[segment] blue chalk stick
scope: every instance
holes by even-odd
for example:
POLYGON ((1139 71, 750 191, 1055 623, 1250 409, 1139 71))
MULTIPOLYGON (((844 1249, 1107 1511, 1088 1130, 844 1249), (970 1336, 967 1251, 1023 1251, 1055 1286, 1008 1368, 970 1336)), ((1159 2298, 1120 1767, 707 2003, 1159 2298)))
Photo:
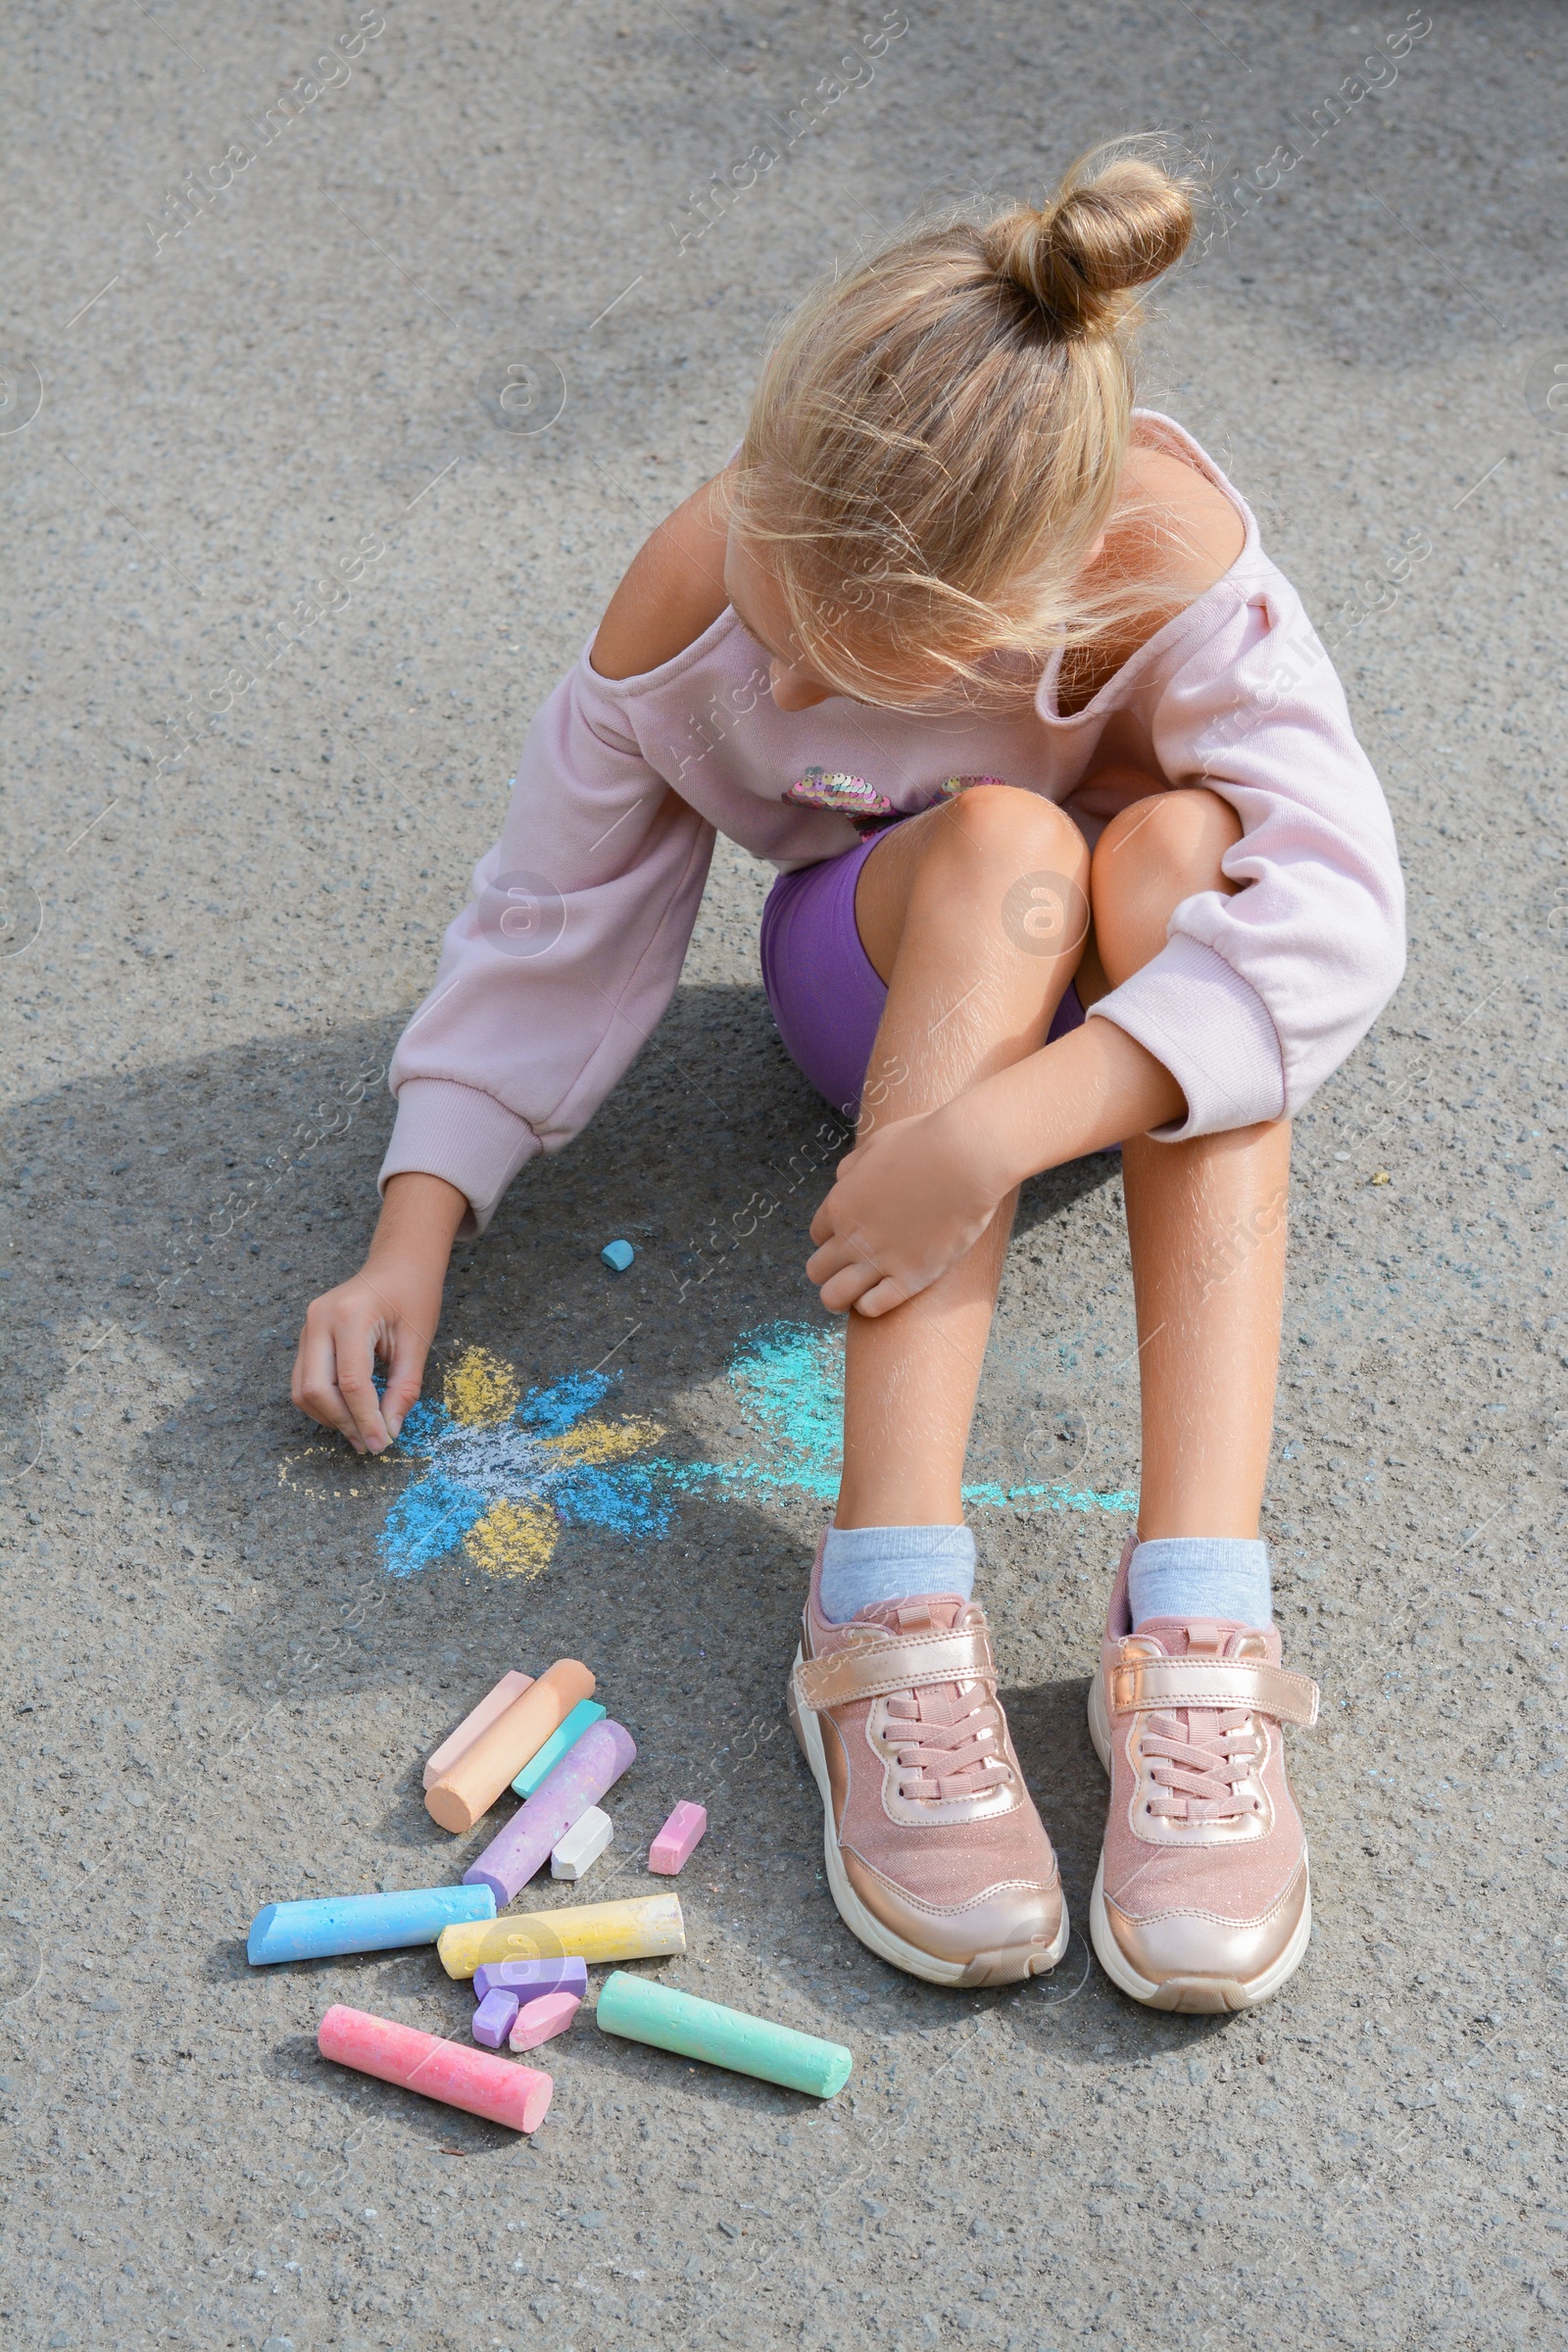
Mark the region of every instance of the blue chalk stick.
POLYGON ((635 1252, 631 1245, 623 1239, 616 1239, 608 1244, 601 1251, 602 1258, 614 1272, 623 1272, 634 1262, 635 1252))
POLYGON ((458 1885, 431 1888, 269 1904, 258 1913, 249 1932, 247 1952, 250 1963, 256 1965, 387 1949, 436 1941, 447 1926, 490 1920, 495 1916, 494 1893, 488 1886, 458 1885))
POLYGON ((555 1766, 593 1725, 606 1718, 607 1708, 595 1701, 583 1700, 576 1703, 544 1744, 513 1780, 512 1787, 520 1797, 526 1799, 555 1766))

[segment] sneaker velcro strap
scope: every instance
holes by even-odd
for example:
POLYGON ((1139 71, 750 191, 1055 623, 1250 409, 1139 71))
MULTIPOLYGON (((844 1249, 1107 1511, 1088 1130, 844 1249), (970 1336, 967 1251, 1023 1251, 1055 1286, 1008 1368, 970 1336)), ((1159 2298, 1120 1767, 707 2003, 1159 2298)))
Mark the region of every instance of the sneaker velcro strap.
POLYGON ((1129 1659, 1110 1669, 1109 1704, 1115 1714, 1151 1709, 1190 1708, 1255 1712, 1288 1723, 1310 1727, 1318 1718, 1319 1687, 1311 1679, 1258 1659, 1221 1659, 1201 1657, 1129 1659))
POLYGON ((949 1633, 936 1632, 851 1642, 798 1665, 795 1684, 800 1701, 816 1712, 854 1701, 945 1683, 995 1680, 995 1663, 987 1629, 983 1624, 949 1633))

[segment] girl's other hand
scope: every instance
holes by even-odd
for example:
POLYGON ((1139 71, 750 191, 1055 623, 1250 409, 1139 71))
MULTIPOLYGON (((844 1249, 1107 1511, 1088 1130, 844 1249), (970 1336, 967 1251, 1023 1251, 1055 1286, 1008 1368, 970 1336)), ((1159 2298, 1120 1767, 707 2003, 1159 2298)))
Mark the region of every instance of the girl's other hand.
POLYGON ((962 1097, 944 1107, 880 1126, 839 1164, 837 1181, 811 1222, 810 1236, 819 1246, 806 1267, 827 1310, 879 1316, 929 1287, 976 1244, 1009 1188, 988 1177, 962 1115, 962 1097))
POLYGON ((322 1425, 341 1433, 357 1452, 380 1452, 397 1438, 409 1409, 418 1397, 425 1360, 438 1325, 445 1273, 452 1243, 468 1205, 463 1193, 434 1175, 404 1173, 388 1180, 382 1213, 365 1265, 359 1273, 312 1301, 300 1340, 290 1388, 293 1404, 322 1425), (377 1358, 389 1367, 384 1398, 377 1396, 372 1375, 377 1358))

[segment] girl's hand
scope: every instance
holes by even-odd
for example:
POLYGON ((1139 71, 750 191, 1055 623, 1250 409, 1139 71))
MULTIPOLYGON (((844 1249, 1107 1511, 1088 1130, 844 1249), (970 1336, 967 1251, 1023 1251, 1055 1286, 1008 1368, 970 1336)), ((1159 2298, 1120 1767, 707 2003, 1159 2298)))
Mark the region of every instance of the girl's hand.
POLYGON ((438 1325, 445 1272, 453 1240, 468 1205, 462 1192, 433 1175, 407 1173, 389 1179, 381 1217, 363 1270, 310 1303, 290 1384, 293 1404, 326 1427, 342 1433, 357 1452, 380 1452, 395 1439, 419 1393, 425 1359, 438 1325), (378 1397, 371 1374, 377 1357, 389 1367, 384 1398, 378 1397))
POLYGON ((407 1412, 418 1396, 425 1359, 436 1329, 442 1298, 442 1277, 423 1267, 383 1257, 311 1302, 298 1348, 290 1391, 294 1404, 325 1427, 341 1432, 357 1452, 380 1452, 396 1438, 407 1412), (383 1399, 378 1397, 371 1374, 377 1357, 390 1368, 383 1399))
POLYGON ((960 1098, 942 1108, 882 1125, 839 1163, 838 1179, 811 1223, 810 1236, 819 1246, 806 1267, 827 1310, 879 1316, 929 1287, 978 1241, 1010 1187, 987 1173, 960 1098))

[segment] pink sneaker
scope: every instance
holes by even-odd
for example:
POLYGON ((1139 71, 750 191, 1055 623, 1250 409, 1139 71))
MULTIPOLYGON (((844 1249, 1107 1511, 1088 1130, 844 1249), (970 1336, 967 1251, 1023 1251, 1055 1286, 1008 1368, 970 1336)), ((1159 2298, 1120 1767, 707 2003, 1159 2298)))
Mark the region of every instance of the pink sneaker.
POLYGON ((1224 1621, 1157 1619, 1131 1633, 1126 1581, 1135 1538, 1124 1551, 1089 1706, 1090 1735, 1111 1780, 1108 1819, 1091 1908, 1091 1936, 1100 1962, 1116 1986, 1143 2003, 1168 2011, 1215 2013, 1256 2006, 1279 1989, 1304 1956, 1311 1925, 1307 1845, 1286 1775, 1281 1724, 1316 1722, 1317 1685, 1282 1668, 1280 1635, 1224 1621))
POLYGON ((853 1934, 882 1959, 930 1983, 968 1987, 1015 1983, 1054 1966, 1065 1950, 1069 1929, 1054 1855, 1022 1777, 996 1691, 995 1666, 983 1610, 954 1595, 923 1596, 867 1608, 847 1625, 831 1625, 818 1611, 819 1544, 787 1698, 790 1720, 823 1801, 825 1866, 835 1905, 853 1934))

